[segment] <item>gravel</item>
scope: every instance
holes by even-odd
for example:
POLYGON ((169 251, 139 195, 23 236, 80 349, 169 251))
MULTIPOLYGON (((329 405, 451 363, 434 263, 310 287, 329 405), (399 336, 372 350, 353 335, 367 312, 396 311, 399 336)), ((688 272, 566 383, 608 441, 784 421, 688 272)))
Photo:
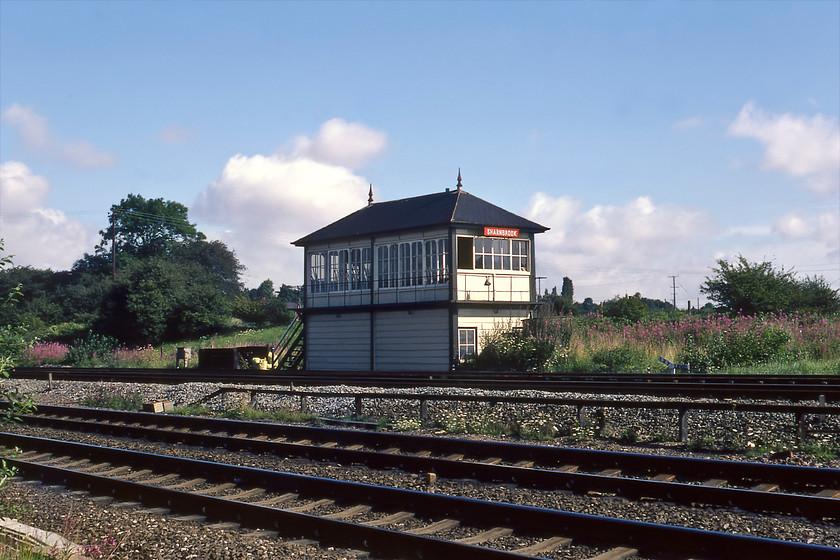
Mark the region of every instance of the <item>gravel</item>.
MULTIPOLYGON (((840 533, 836 524, 816 522, 790 516, 749 514, 724 508, 689 508, 652 501, 632 501, 609 496, 579 496, 566 492, 544 491, 439 478, 433 489, 422 476, 394 471, 381 471, 251 454, 112 438, 105 436, 12 425, 10 431, 153 452, 368 483, 579 512, 840 547, 840 533)), ((81 545, 94 546, 115 542, 118 548, 111 558, 140 559, 356 558, 359 553, 281 539, 244 529, 230 529, 188 520, 179 520, 168 513, 128 507, 57 488, 13 481, 0 496, 5 514, 14 513, 23 522, 62 534, 81 545)), ((545 444, 572 444, 577 446, 675 454, 691 454, 679 443, 661 442, 668 412, 641 409, 605 410, 605 425, 619 435, 632 428, 639 442, 632 446, 622 445, 615 439, 586 440, 572 433, 577 413, 560 407, 549 409, 530 406, 433 404, 428 405, 433 418, 468 419, 493 417, 504 421, 531 419, 537 425, 555 427, 557 434, 571 434, 545 444)), ((721 440, 784 442, 790 434, 784 423, 794 424, 789 415, 713 413, 689 420, 693 437, 721 440)), ((54 382, 50 392, 43 381, 11 380, 6 383, 33 394, 39 403, 68 404, 88 396, 102 385, 76 382, 54 382)), ((192 383, 178 386, 127 384, 112 384, 109 390, 139 391, 147 399, 173 400, 177 406, 191 404, 220 386, 192 383)), ((365 414, 412 426, 419 414, 416 402, 383 400, 366 403, 365 414)), ((350 387, 332 387, 323 389, 347 391, 347 399, 310 399, 309 407, 318 415, 344 417, 353 414, 355 402, 350 387)), ((261 408, 297 408, 299 399, 260 396, 255 403, 261 408)), ((795 453, 784 462, 838 468, 838 460, 821 460, 795 453)), ((817 428, 837 443, 837 419, 831 417, 817 428)), ((218 410, 242 403, 230 396, 207 403, 218 410)), ((584 547, 571 549, 574 557, 593 553, 584 547)), ((728 458, 744 458, 741 453, 724 455, 728 458)), ((429 387, 428 392, 450 390, 429 387)), ((773 460, 768 454, 757 460, 773 460)), ((537 395, 528 390, 519 394, 537 395)))

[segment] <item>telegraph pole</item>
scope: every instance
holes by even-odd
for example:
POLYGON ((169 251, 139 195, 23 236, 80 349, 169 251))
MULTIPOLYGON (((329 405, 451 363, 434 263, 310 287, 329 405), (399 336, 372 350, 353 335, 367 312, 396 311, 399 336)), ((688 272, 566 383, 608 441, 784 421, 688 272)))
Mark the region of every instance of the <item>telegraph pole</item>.
POLYGON ((672 279, 673 306, 674 306, 675 311, 677 309, 676 302, 676 285, 675 281, 678 276, 676 275, 671 275, 668 277, 672 279))
POLYGON ((115 214, 112 210, 111 216, 112 234, 112 280, 115 281, 116 279, 116 233, 115 218, 115 214))

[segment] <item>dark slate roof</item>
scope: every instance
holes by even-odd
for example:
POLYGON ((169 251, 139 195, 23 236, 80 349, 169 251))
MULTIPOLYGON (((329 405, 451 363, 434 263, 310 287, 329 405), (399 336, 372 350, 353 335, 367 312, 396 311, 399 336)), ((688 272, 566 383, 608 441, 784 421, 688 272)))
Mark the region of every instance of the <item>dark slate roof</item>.
POLYGON ((522 231, 539 233, 547 230, 548 228, 512 213, 461 190, 461 189, 381 203, 374 203, 316 231, 294 242, 293 245, 303 246, 313 243, 414 230, 422 230, 440 226, 494 226, 518 229, 522 231))

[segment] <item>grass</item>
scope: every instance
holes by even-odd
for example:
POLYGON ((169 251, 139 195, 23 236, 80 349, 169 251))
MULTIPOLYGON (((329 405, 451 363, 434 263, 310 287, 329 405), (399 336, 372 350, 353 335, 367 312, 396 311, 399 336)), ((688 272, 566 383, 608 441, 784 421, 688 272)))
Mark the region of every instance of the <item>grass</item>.
POLYGON ((0 560, 57 560, 62 557, 52 554, 46 555, 32 547, 23 545, 19 545, 11 541, 7 541, 4 539, 0 541, 0 560))
POLYGON ((293 410, 282 409, 274 411, 262 411, 249 406, 242 406, 218 413, 202 405, 189 405, 176 407, 168 414, 188 416, 197 416, 218 417, 237 420, 260 421, 264 421, 284 423, 314 423, 316 419, 314 415, 293 410))
POLYGON ((142 410, 144 399, 141 393, 116 387, 115 385, 106 384, 97 388, 93 396, 89 396, 84 398, 79 401, 80 405, 93 408, 104 408, 116 410, 131 411, 138 411, 142 410))
MULTIPOLYGON (((545 326, 524 341, 517 337, 500 337, 499 358, 511 363, 530 362, 538 355, 546 358, 540 366, 532 369, 561 372, 591 372, 602 371, 640 373, 648 371, 666 373, 668 369, 657 359, 661 356, 675 363, 690 362, 692 371, 707 370, 722 373, 767 374, 840 374, 840 317, 799 314, 770 314, 758 317, 730 317, 723 315, 695 316, 672 319, 649 318, 640 322, 627 324, 596 315, 580 317, 537 317, 545 326), (510 361, 513 354, 520 359, 510 361)), ((176 349, 180 347, 193 348, 193 356, 188 367, 198 367, 198 349, 275 345, 288 327, 278 326, 264 329, 250 329, 164 344, 156 347, 120 348, 105 356, 97 357, 99 364, 116 367, 170 368, 174 366, 176 349)), ((38 342, 25 352, 17 365, 60 364, 69 351, 67 346, 52 342, 38 342)))
MULTIPOLYGON (((176 349, 180 347, 193 348, 193 356, 188 367, 198 367, 198 350, 204 348, 230 348, 240 346, 273 346, 279 341, 287 327, 278 326, 258 330, 250 329, 194 339, 162 344, 156 347, 149 346, 133 348, 120 347, 105 356, 99 355, 91 360, 90 366, 103 365, 110 367, 145 368, 170 368, 175 366, 176 349)), ((66 363, 70 347, 61 343, 45 341, 33 344, 31 348, 26 349, 17 361, 16 366, 36 366, 66 363)))
POLYGON ((798 360, 786 362, 769 363, 752 366, 731 366, 725 370, 720 370, 721 373, 744 374, 766 374, 771 375, 790 374, 813 375, 823 375, 840 374, 840 359, 832 360, 798 360))

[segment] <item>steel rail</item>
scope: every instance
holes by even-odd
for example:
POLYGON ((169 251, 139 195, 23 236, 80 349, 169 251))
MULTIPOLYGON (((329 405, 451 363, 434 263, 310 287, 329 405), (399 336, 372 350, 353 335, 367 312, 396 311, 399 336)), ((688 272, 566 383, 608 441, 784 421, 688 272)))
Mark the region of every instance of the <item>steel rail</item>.
MULTIPOLYGON (((838 550, 830 547, 590 515, 334 480, 231 465, 39 438, 0 433, 0 442, 28 449, 148 468, 219 481, 235 481, 242 487, 257 487, 276 492, 293 492, 309 496, 328 496, 340 503, 366 503, 387 511, 409 509, 418 514, 434 516, 446 511, 446 516, 481 526, 504 526, 529 535, 563 535, 586 542, 619 544, 636 548, 643 554, 685 554, 724 558, 838 558, 838 550)), ((137 499, 146 505, 165 506, 177 512, 199 512, 212 518, 231 520, 247 525, 306 535, 344 547, 361 548, 392 556, 405 557, 408 552, 418 558, 443 557, 454 552, 437 539, 405 539, 402 533, 331 520, 328 524, 321 518, 278 510, 190 493, 166 491, 139 483, 117 480, 7 458, 8 463, 18 468, 23 475, 127 499, 137 499)), ((497 550, 459 545, 459 558, 521 558, 525 556, 497 550)))
MULTIPOLYGON (((700 503, 757 512, 778 512, 815 519, 840 517, 840 499, 806 494, 758 491, 740 488, 720 487, 626 477, 628 472, 641 475, 664 474, 701 481, 716 478, 753 485, 762 482, 800 489, 840 489, 840 469, 830 469, 586 450, 494 442, 359 432, 210 419, 162 416, 145 413, 115 414, 111 411, 86 410, 76 412, 112 422, 137 422, 156 425, 151 427, 25 415, 21 418, 28 424, 82 431, 93 431, 110 435, 207 447, 215 447, 346 464, 360 464, 379 469, 397 469, 417 473, 433 472, 443 477, 515 484, 525 487, 565 490, 581 494, 593 491, 604 492, 631 499, 649 498, 686 505, 700 503), (572 464, 590 470, 620 469, 622 477, 557 470, 482 463, 480 459, 488 457, 511 461, 525 460, 544 465, 572 464), (371 451, 215 434, 165 430, 161 426, 178 429, 203 430, 269 437, 297 438, 301 441, 335 442, 344 445, 365 445, 374 449, 391 448, 390 452, 371 451), (468 454, 480 460, 454 460, 405 454, 421 451, 443 455, 453 453, 468 454)), ((53 410, 62 415, 65 410, 53 410)))
POLYGON ((805 414, 840 414, 840 406, 822 405, 799 405, 772 403, 749 403, 726 401, 715 402, 662 400, 652 401, 618 401, 614 399, 568 398, 535 396, 450 394, 428 393, 405 393, 318 391, 304 391, 297 389, 255 389, 238 386, 225 386, 193 403, 198 404, 205 402, 216 396, 229 392, 238 392, 254 394, 273 394, 314 398, 325 397, 348 398, 371 400, 407 400, 430 401, 507 403, 512 404, 535 404, 569 406, 592 408, 602 407, 609 408, 674 409, 711 410, 737 412, 751 412, 805 414))
POLYGON ((635 380, 640 381, 660 381, 664 379, 673 382, 691 381, 696 382, 713 381, 717 382, 762 383, 766 382, 811 385, 815 384, 836 385, 840 382, 838 375, 826 374, 757 374, 693 373, 689 374, 597 372, 556 373, 492 371, 435 371, 431 372, 415 371, 360 371, 356 370, 336 371, 276 370, 267 371, 247 370, 212 370, 173 368, 93 368, 58 366, 13 367, 12 372, 24 375, 41 375, 46 372, 65 373, 106 372, 115 374, 126 373, 152 373, 209 376, 241 376, 245 374, 253 374, 263 377, 271 377, 313 379, 337 377, 346 377, 389 380, 395 378, 425 380, 492 380, 573 381, 577 380, 602 381, 610 380, 619 381, 635 380))
POLYGON ((39 368, 15 368, 11 373, 12 378, 46 379, 60 379, 82 381, 115 381, 178 384, 188 382, 239 383, 243 384, 318 386, 339 384, 372 387, 417 387, 426 386, 479 388, 501 390, 524 389, 551 391, 614 394, 638 394, 729 397, 775 398, 791 400, 819 399, 840 400, 840 376, 748 376, 709 374, 675 375, 663 374, 498 374, 485 372, 478 375, 465 375, 461 372, 310 372, 256 373, 250 370, 214 371, 197 370, 82 368, 43 367, 39 368))

